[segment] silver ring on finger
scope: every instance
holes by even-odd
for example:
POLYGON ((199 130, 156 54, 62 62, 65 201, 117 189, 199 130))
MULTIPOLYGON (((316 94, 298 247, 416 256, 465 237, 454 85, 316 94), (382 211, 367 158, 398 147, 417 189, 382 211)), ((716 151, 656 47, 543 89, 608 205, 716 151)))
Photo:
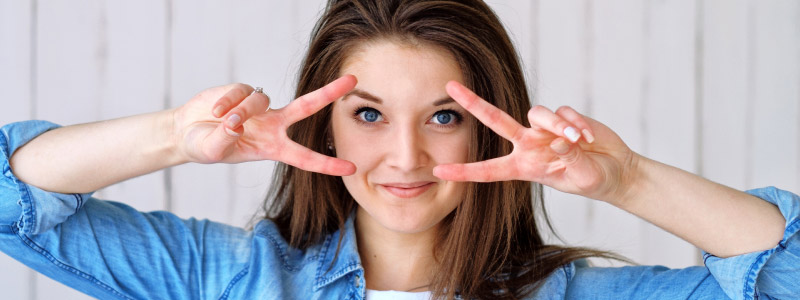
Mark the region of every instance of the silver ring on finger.
MULTIPOLYGON (((261 87, 255 87, 254 91, 250 94, 260 93, 265 95, 269 100, 269 96, 265 93, 263 92, 263 88, 261 87)), ((265 111, 265 112, 270 110, 269 104, 267 108, 265 111)))

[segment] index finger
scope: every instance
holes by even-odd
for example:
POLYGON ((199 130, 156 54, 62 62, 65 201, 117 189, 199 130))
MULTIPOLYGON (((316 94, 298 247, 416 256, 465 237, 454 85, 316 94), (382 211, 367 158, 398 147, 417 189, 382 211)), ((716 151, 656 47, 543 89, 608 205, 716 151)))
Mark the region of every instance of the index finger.
POLYGON ((291 102, 285 107, 281 109, 285 119, 291 124, 303 119, 315 113, 327 105, 339 98, 354 88, 357 83, 356 77, 352 75, 345 75, 324 86, 321 88, 304 95, 291 102))
POLYGON ((518 133, 525 128, 509 115, 481 98, 473 92, 461 84, 455 81, 449 81, 446 86, 447 93, 458 103, 477 118, 481 122, 498 134, 507 140, 514 141, 518 133))
POLYGON ((336 176, 341 176, 352 175, 356 170, 356 166, 351 162, 345 160, 324 155, 314 151, 292 141, 289 141, 281 152, 281 156, 278 160, 288 164, 307 171, 336 176))
POLYGON ((434 176, 445 180, 452 181, 491 182, 500 181, 506 181, 516 179, 518 175, 518 169, 514 166, 510 156, 504 156, 483 161, 463 164, 448 164, 436 166, 433 171, 434 176))

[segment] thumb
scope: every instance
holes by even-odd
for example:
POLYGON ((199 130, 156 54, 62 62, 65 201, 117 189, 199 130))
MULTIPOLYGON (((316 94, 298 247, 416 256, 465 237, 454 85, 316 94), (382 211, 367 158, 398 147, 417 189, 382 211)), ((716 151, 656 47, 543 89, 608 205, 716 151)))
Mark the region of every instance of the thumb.
POLYGON ((227 128, 224 124, 220 124, 202 141, 202 153, 207 156, 208 159, 214 162, 222 161, 225 157, 229 156, 233 149, 232 145, 238 141, 244 131, 244 126, 239 126, 238 128, 234 129, 227 128))
POLYGON ((570 143, 562 137, 558 137, 550 143, 550 147, 557 155, 561 160, 569 166, 575 164, 579 160, 582 153, 581 149, 575 144, 570 143))
POLYGON ((556 153, 560 160, 566 166, 566 174, 571 186, 578 190, 561 190, 566 192, 578 194, 592 198, 596 198, 592 194, 603 181, 601 166, 594 163, 591 157, 580 147, 578 143, 570 143, 563 138, 556 138, 550 145, 551 149, 556 153))

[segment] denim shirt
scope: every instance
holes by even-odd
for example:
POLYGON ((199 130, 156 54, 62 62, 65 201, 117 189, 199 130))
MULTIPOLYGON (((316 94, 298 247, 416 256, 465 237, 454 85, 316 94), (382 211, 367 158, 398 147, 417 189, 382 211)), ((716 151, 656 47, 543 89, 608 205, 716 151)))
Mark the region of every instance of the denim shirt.
MULTIPOLYGON (((8 160, 15 150, 40 134, 59 126, 45 121, 26 121, 0 127, 0 250, 39 272, 87 294, 102 299, 363 299, 365 295, 364 269, 358 255, 353 219, 348 220, 344 229, 329 235, 320 243, 303 251, 290 247, 272 222, 263 219, 251 231, 207 220, 181 219, 168 212, 140 212, 125 204, 92 198, 90 194, 64 194, 48 192, 22 182, 11 172, 8 160), (338 256, 336 252, 340 234, 344 236, 338 256)), ((674 269, 657 266, 631 266, 615 268, 588 267, 584 260, 568 264, 554 271, 529 298, 534 299, 725 299, 800 299, 800 243, 797 232, 800 228, 800 196, 771 187, 748 192, 778 206, 787 221, 783 239, 772 249, 723 259, 704 253, 705 266, 674 269)))

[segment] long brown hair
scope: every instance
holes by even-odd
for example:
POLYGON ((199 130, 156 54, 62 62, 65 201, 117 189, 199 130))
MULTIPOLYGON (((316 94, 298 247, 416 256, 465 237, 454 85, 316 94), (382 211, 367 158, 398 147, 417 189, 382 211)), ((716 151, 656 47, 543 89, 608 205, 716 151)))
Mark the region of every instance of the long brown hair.
MULTIPOLYGON (((517 54, 503 26, 492 10, 480 0, 330 0, 325 12, 313 30, 309 47, 301 68, 296 93, 297 97, 319 88, 339 77, 339 72, 350 51, 360 43, 383 38, 424 43, 442 47, 452 53, 461 69, 466 86, 525 126, 529 126, 526 115, 531 106, 517 54)), ((547 245, 539 233, 539 229, 551 229, 544 210, 541 184, 522 181, 468 183, 463 201, 442 222, 434 250, 438 264, 430 286, 435 298, 461 296, 465 298, 518 298, 530 293, 552 272, 563 265, 580 258, 609 255, 594 250, 547 245), (544 222, 537 223, 537 211, 544 222)), ((275 171, 273 185, 264 205, 268 218, 275 222, 283 235, 294 248, 305 249, 319 242, 327 235, 344 228, 345 222, 357 205, 340 178, 305 171, 280 163, 275 171)), ((331 110, 329 105, 322 111, 293 125, 288 132, 289 137, 312 150, 329 155, 335 154, 326 147, 331 110)), ((512 151, 512 145, 478 122, 474 122, 474 134, 469 146, 469 161, 479 161, 506 155, 512 151)))

